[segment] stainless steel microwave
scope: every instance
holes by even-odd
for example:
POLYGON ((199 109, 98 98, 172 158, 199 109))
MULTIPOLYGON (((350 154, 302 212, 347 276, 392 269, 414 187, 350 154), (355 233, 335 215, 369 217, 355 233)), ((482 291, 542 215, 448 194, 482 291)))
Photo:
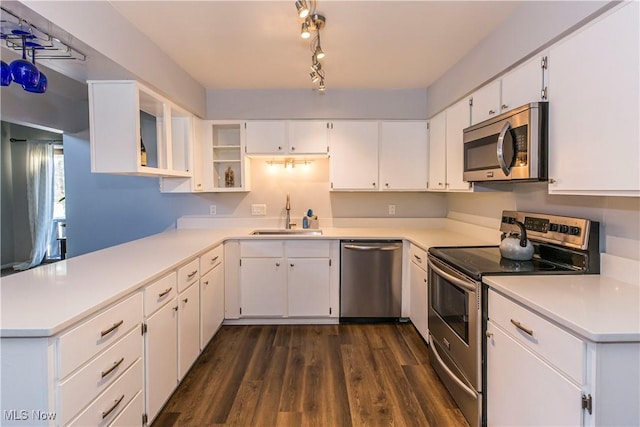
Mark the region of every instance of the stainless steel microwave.
POLYGON ((467 128, 463 130, 464 156, 464 169, 463 176, 464 180, 469 182, 526 180, 531 181, 540 181, 547 180, 548 116, 548 102, 537 102, 528 104, 467 128))

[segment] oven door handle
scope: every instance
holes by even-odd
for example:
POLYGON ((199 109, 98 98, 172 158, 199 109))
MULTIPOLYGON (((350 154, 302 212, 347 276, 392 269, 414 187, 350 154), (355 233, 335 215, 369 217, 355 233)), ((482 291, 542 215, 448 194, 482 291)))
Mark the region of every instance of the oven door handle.
POLYGON ((429 259, 428 263, 429 267, 433 269, 437 274, 443 277, 458 286, 470 292, 476 292, 476 286, 469 283, 446 272, 437 266, 429 259))
POLYGON ((504 174, 508 177, 510 173, 511 159, 509 164, 506 163, 504 155, 505 155, 504 150, 505 137, 507 136, 507 132, 510 130, 511 126, 509 122, 507 121, 502 128, 499 134, 497 142, 497 158, 500 166, 504 174))
POLYGON ((431 339, 431 348, 436 359, 439 364, 445 371, 454 382, 465 392, 475 399, 478 397, 476 391, 471 388, 456 376, 454 372, 447 366, 441 358, 437 350, 437 345, 434 341, 432 336, 431 339))

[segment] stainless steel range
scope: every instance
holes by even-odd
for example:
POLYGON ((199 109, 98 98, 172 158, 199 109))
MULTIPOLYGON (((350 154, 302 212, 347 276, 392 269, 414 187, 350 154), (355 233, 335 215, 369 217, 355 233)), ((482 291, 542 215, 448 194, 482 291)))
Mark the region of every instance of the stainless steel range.
POLYGON ((435 247, 429 249, 429 306, 428 319, 430 338, 430 360, 435 370, 455 400, 471 426, 485 425, 483 392, 486 379, 483 367, 486 353, 484 335, 486 328, 486 299, 487 287, 482 285, 482 277, 486 275, 549 274, 599 274, 599 223, 585 219, 504 210, 500 228, 504 237, 519 230, 518 222, 522 223, 534 248, 532 260, 518 261, 502 258, 499 246, 435 247))

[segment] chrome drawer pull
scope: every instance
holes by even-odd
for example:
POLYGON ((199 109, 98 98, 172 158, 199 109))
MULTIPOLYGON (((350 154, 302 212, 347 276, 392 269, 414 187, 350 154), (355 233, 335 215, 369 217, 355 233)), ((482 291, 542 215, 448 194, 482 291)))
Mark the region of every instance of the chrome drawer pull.
POLYGON ((533 330, 525 327, 519 322, 512 319, 511 318, 511 323, 519 329, 529 335, 533 337, 533 330))
POLYGON ((164 289, 166 290, 158 294, 158 298, 161 298, 165 296, 171 292, 172 288, 171 286, 170 288, 164 289))
POLYGON ((191 278, 197 274, 198 270, 196 270, 192 271, 189 275, 188 273, 187 278, 191 279, 189 278, 191 278))
POLYGON ((122 357, 119 361, 115 362, 114 362, 113 366, 106 370, 101 372, 101 378, 103 378, 110 374, 112 372, 122 364, 125 359, 122 357))
POLYGON ((114 405, 109 409, 106 411, 102 412, 102 417, 103 419, 107 417, 110 413, 114 411, 117 406, 121 403, 125 396, 124 393, 120 398, 116 400, 114 405))
POLYGON ((105 330, 101 331, 101 337, 103 337, 107 335, 115 330, 125 322, 122 320, 118 321, 120 322, 115 323, 109 328, 105 330))

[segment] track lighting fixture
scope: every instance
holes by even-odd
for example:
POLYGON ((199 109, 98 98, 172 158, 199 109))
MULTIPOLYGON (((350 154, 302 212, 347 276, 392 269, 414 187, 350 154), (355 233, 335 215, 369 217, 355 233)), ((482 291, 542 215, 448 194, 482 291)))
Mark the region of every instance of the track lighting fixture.
POLYGON ((311 41, 310 47, 312 54, 312 61, 310 77, 313 83, 319 82, 318 92, 323 93, 325 89, 324 80, 325 74, 319 61, 325 57, 325 54, 321 47, 320 38, 320 31, 326 23, 326 18, 322 15, 316 13, 316 0, 309 0, 309 7, 306 0, 296 0, 295 4, 299 17, 304 19, 301 25, 301 38, 306 39, 311 38, 313 31, 315 34, 311 41))

